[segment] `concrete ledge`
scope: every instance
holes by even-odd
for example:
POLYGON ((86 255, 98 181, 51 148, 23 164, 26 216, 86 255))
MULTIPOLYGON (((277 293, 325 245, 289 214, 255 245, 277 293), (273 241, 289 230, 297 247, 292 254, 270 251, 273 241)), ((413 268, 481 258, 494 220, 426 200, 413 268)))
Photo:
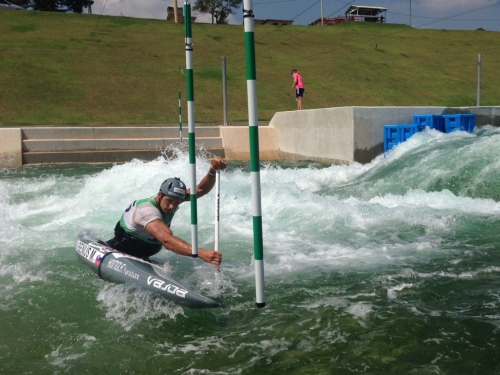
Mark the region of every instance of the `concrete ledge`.
MULTIPOLYGON (((167 150, 131 150, 109 151, 102 151, 98 151, 52 152, 47 152, 43 153, 39 152, 32 153, 30 152, 24 153, 23 158, 24 164, 29 164, 33 165, 40 164, 71 164, 120 163, 130 161, 134 159, 147 160, 154 160, 163 155, 173 156, 172 152, 167 150)), ((215 155, 224 157, 224 149, 213 149, 209 151, 215 155)))
POLYGON ((22 137, 20 128, 0 128, 0 168, 14 168, 22 166, 22 137))
MULTIPOLYGON (((250 153, 249 130, 248 126, 222 126, 220 130, 226 157, 227 160, 236 160, 243 161, 250 160, 250 153)), ((267 126, 263 127, 259 126, 259 152, 261 160, 279 160, 279 147, 277 141, 275 130, 273 127, 267 126)))
MULTIPOLYGON (((100 150, 104 151, 119 150, 158 150, 166 148, 170 145, 178 143, 179 139, 163 139, 141 138, 137 139, 49 139, 23 140, 23 152, 41 152, 64 151, 95 151, 100 150)), ((222 148, 222 142, 221 138, 196 138, 196 144, 201 145, 206 149, 222 148)))
MULTIPOLYGON (((52 127, 46 126, 44 127, 23 127, 22 130, 23 139, 49 139, 53 140, 58 139, 126 139, 171 138, 176 139, 180 138, 180 132, 179 127, 133 127, 129 126, 125 127, 52 127)), ((220 137, 219 127, 198 127, 195 134, 196 138, 220 137)), ((188 138, 188 126, 184 126, 182 132, 183 138, 188 138)))

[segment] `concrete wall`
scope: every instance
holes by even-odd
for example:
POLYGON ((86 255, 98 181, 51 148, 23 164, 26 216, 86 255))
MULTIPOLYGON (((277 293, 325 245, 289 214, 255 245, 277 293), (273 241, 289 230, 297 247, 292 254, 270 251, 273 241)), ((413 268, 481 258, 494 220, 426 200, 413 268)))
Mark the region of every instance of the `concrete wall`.
MULTIPOLYGON (((249 131, 248 126, 223 126, 220 128, 223 145, 227 160, 250 160, 249 131)), ((259 126, 259 152, 261 160, 275 160, 279 159, 279 148, 274 128, 266 126, 259 126)))
POLYGON ((316 160, 337 163, 349 163, 354 161, 362 163, 368 163, 383 152, 384 125, 395 124, 413 124, 413 114, 440 114, 475 113, 477 126, 489 125, 500 126, 500 106, 496 107, 463 107, 459 108, 439 107, 349 107, 331 108, 284 112, 276 113, 269 125, 275 128, 281 158, 295 160, 316 160))
POLYGON ((344 107, 340 108, 333 108, 306 110, 300 111, 278 112, 273 117, 269 125, 275 129, 281 159, 300 160, 305 159, 332 162, 340 162, 344 163, 353 161, 353 146, 354 142, 353 121, 354 121, 352 107, 344 107))
POLYGON ((476 125, 480 126, 489 125, 500 127, 500 106, 494 106, 490 107, 466 107, 460 108, 466 111, 476 114, 476 125))
POLYGON ((21 129, 17 128, 0 128, 0 168, 14 168, 22 166, 22 142, 21 129))
MULTIPOLYGON (((259 126, 260 160, 316 160, 331 163, 349 163, 353 162, 368 163, 383 152, 384 125, 393 124, 409 124, 413 122, 413 114, 442 114, 475 113, 477 126, 489 125, 500 126, 500 106, 494 107, 463 107, 459 108, 437 107, 350 107, 330 108, 283 112, 276 113, 268 126, 259 126)), ((250 160, 248 126, 219 126, 225 154, 228 160, 250 160)), ((22 165, 22 144, 23 130, 18 128, 0 128, 0 168, 18 167, 22 165)), ((117 127, 97 128, 75 128, 71 130, 76 141, 81 138, 100 139, 117 135, 117 127)), ((178 131, 174 128, 152 129, 132 126, 129 131, 133 128, 135 133, 129 137, 120 136, 132 140, 140 134, 140 138, 168 137, 170 131, 175 137, 178 131)), ((36 127, 25 131, 36 132, 47 132, 46 137, 51 139, 58 138, 61 128, 57 131, 36 127)), ((196 132, 198 138, 198 133, 210 129, 198 128, 196 132)))
POLYGON ((413 122, 413 115, 418 113, 435 114, 442 114, 444 107, 340 107, 338 108, 331 108, 284 112, 276 113, 269 124, 275 129, 282 158, 296 160, 307 159, 338 163, 350 163, 354 161, 364 163, 369 162, 375 157, 383 152, 383 129, 386 124, 407 124, 413 122))

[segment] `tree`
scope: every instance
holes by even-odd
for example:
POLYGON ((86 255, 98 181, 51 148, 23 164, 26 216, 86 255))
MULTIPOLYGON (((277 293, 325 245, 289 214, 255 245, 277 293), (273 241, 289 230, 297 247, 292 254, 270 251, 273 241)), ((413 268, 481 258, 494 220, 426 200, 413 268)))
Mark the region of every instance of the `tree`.
POLYGON ((45 11, 64 11, 78 13, 82 13, 84 8, 89 8, 94 2, 91 0, 16 0, 21 3, 23 7, 33 7, 34 10, 45 11))
POLYGON ((24 8, 27 8, 31 6, 32 5, 32 1, 30 0, 9 0, 10 3, 20 6, 24 8))
POLYGON ((76 13, 81 13, 83 12, 83 8, 87 8, 91 9, 91 5, 95 2, 94 1, 84 0, 63 0, 64 3, 68 10, 73 12, 76 13))
POLYGON ((56 0, 33 0, 32 3, 34 10, 45 11, 58 11, 60 4, 61 6, 60 1, 56 0))
POLYGON ((227 24, 227 19, 230 14, 235 14, 233 9, 238 7, 242 4, 243 0, 198 0, 193 7, 193 9, 203 14, 211 14, 212 18, 212 24, 216 23, 217 24, 227 24))

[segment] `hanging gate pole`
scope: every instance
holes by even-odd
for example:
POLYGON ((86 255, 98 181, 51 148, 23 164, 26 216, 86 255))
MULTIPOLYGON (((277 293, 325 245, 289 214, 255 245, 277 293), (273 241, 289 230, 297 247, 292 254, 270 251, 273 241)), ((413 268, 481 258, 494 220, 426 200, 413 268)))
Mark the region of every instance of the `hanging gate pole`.
POLYGON ((481 88, 481 73, 482 57, 480 53, 478 56, 478 73, 477 92, 477 104, 475 104, 479 107, 480 106, 481 88))
POLYGON ((192 257, 198 257, 197 203, 197 196, 196 189, 197 185, 196 180, 195 125, 194 100, 193 65, 192 29, 191 26, 191 7, 188 0, 184 4, 185 43, 186 57, 186 73, 187 95, 188 125, 188 131, 189 157, 191 180, 190 192, 191 212, 192 253, 192 257))
POLYGON ((250 159, 252 190, 252 200, 253 222, 255 271, 256 291, 256 306, 259 308, 265 307, 264 274, 262 225, 260 183, 260 172, 259 149, 257 97, 256 72, 255 53, 253 0, 244 0, 243 15, 245 35, 246 63, 247 92, 248 98, 249 133, 250 149, 250 159))
POLYGON ((224 126, 228 126, 228 121, 227 110, 228 112, 227 105, 227 86, 226 65, 226 58, 224 55, 222 58, 222 66, 223 86, 223 110, 224 126))
POLYGON ((180 142, 181 141, 183 140, 182 133, 182 111, 181 96, 181 92, 182 91, 178 90, 178 96, 179 122, 180 142))

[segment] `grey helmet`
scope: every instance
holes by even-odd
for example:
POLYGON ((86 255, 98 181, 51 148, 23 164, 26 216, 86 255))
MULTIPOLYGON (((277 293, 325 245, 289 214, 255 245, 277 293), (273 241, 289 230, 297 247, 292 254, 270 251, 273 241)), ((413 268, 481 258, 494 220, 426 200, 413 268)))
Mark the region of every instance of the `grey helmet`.
POLYGON ((169 178, 164 181, 161 186, 160 190, 163 194, 176 199, 184 200, 186 195, 186 186, 179 178, 175 177, 176 178, 169 178))

